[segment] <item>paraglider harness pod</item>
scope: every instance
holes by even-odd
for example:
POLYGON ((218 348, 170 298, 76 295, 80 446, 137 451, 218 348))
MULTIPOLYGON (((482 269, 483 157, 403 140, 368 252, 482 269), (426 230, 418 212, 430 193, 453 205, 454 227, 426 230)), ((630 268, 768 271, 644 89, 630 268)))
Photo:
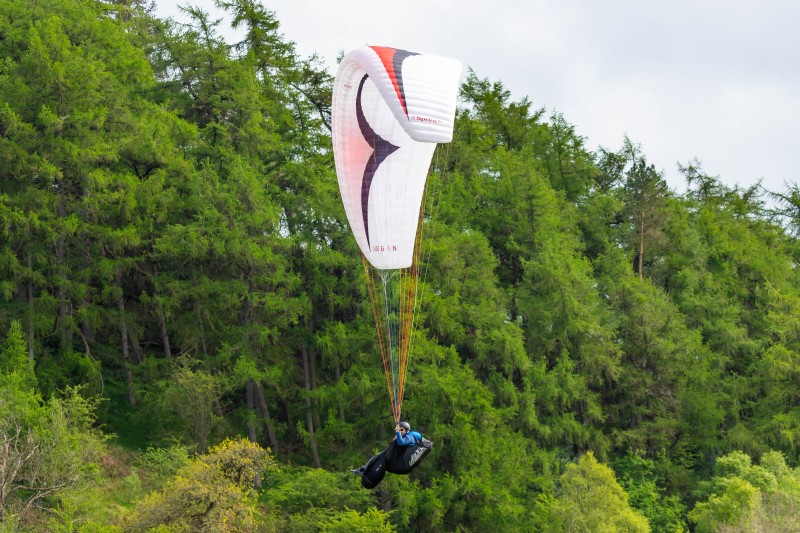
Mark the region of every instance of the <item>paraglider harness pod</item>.
POLYGON ((409 446, 402 446, 393 441, 386 450, 377 454, 369 461, 361 478, 362 487, 370 489, 378 485, 387 472, 400 475, 407 475, 416 468, 431 451, 433 446, 433 442, 423 437, 418 438, 415 436, 416 443, 409 446))

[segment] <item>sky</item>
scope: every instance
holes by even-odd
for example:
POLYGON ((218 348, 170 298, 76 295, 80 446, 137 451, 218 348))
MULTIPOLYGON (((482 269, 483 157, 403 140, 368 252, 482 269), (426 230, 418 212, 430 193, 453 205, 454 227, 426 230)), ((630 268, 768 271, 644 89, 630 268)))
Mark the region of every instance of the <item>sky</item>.
MULTIPOLYGON (((334 74, 338 54, 366 45, 382 45, 457 58, 481 78, 502 82, 516 100, 528 97, 534 108, 562 114, 586 140, 587 148, 619 150, 626 134, 663 175, 672 189, 681 192, 687 188, 677 166, 698 159, 707 175, 718 176, 725 185, 748 187, 760 181, 769 191, 784 192, 787 184, 800 183, 800 167, 793 160, 800 144, 800 50, 800 2, 793 0, 686 0, 652 1, 632 0, 405 0, 401 3, 377 0, 262 0, 265 7, 275 13, 286 39, 294 42, 301 58, 316 53, 334 74)), ((187 1, 158 0, 157 15, 181 19, 178 7, 187 1)), ((190 0, 190 4, 223 17, 210 0, 190 0)))

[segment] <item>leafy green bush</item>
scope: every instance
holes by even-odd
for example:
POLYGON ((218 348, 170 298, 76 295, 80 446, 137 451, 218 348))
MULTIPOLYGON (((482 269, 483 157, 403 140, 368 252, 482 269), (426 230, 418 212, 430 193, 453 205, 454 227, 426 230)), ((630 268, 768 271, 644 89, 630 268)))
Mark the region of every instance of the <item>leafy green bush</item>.
POLYGON ((747 531, 800 531, 800 515, 796 512, 800 507, 800 469, 789 469, 781 452, 769 451, 762 456, 760 465, 753 465, 750 455, 737 451, 717 459, 715 467, 715 477, 711 480, 700 484, 697 494, 699 500, 688 516, 699 533, 714 532, 724 529, 747 531))
POLYGON ((649 526, 646 518, 641 514, 629 506, 628 496, 616 480, 612 470, 596 460, 591 452, 587 452, 577 463, 567 465, 566 471, 561 477, 561 492, 553 503, 550 512, 551 520, 545 529, 552 531, 575 533, 593 531, 602 531, 649 532, 649 526))
POLYGON ((123 521, 124 531, 142 531, 164 526, 171 531, 194 531, 205 530, 238 532, 253 531, 259 524, 255 506, 256 496, 255 481, 273 461, 270 454, 259 446, 244 439, 226 441, 210 449, 208 454, 191 461, 169 480, 162 491, 152 493, 138 503, 133 513, 123 521))
POLYGON ((684 519, 686 508, 681 501, 679 496, 672 494, 665 494, 660 479, 655 473, 656 467, 654 460, 644 458, 641 454, 629 453, 613 462, 613 466, 620 484, 628 495, 630 506, 642 513, 648 520, 652 533, 679 533, 687 530, 684 519))
POLYGON ((146 474, 153 477, 155 482, 162 482, 173 476, 182 468, 188 465, 190 461, 190 455, 188 447, 178 444, 161 448, 149 447, 140 455, 135 459, 134 464, 146 474))
POLYGON ((0 352, 0 440, 3 444, 0 460, 0 518, 16 514, 23 524, 36 508, 50 507, 60 493, 78 487, 99 473, 98 462, 107 437, 94 427, 95 404, 81 395, 79 389, 67 388, 62 394, 43 401, 29 360, 19 324, 15 322, 11 327, 0 352))

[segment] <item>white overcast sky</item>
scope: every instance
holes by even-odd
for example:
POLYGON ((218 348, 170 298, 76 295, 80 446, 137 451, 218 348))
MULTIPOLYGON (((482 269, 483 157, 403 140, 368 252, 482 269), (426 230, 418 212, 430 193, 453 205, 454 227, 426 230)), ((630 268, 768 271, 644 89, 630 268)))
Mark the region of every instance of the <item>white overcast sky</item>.
MULTIPOLYGON (((800 144, 800 1, 794 0, 493 0, 406 0, 399 3, 379 0, 263 0, 266 8, 275 12, 285 38, 294 42, 301 57, 317 53, 335 74, 337 53, 366 45, 384 45, 457 58, 483 78, 503 82, 516 101, 527 96, 535 107, 562 113, 592 149, 602 146, 616 151, 627 134, 664 175, 673 190, 686 190, 676 165, 698 158, 707 173, 730 185, 750 186, 760 180, 769 191, 785 191, 785 182, 800 182, 800 166, 795 162, 800 144)), ((157 15, 180 18, 178 7, 187 1, 159 0, 157 15)), ((215 15, 213 0, 188 0, 215 15)))

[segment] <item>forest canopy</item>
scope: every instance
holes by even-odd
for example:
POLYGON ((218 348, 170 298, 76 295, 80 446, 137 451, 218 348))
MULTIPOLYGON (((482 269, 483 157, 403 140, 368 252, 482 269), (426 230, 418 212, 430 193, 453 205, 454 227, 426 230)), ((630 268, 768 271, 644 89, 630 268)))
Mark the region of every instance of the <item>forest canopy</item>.
POLYGON ((568 118, 469 69, 462 82, 453 143, 437 147, 431 168, 422 236, 424 264, 402 415, 436 446, 410 477, 388 477, 377 490, 366 492, 348 471, 391 441, 394 426, 359 252, 339 198, 329 135, 332 76, 316 57, 301 57, 281 32, 276 15, 254 0, 218 0, 227 22, 216 21, 199 8, 186 8, 187 23, 158 19, 144 0, 0 0, 0 530, 94 531, 484 531, 682 531, 797 530, 800 499, 800 280, 797 267, 800 189, 791 182, 782 192, 729 185, 693 160, 680 164, 687 191, 674 192, 634 139, 620 139, 620 146, 592 150, 568 118), (242 30, 242 42, 226 43, 221 23, 242 30))

